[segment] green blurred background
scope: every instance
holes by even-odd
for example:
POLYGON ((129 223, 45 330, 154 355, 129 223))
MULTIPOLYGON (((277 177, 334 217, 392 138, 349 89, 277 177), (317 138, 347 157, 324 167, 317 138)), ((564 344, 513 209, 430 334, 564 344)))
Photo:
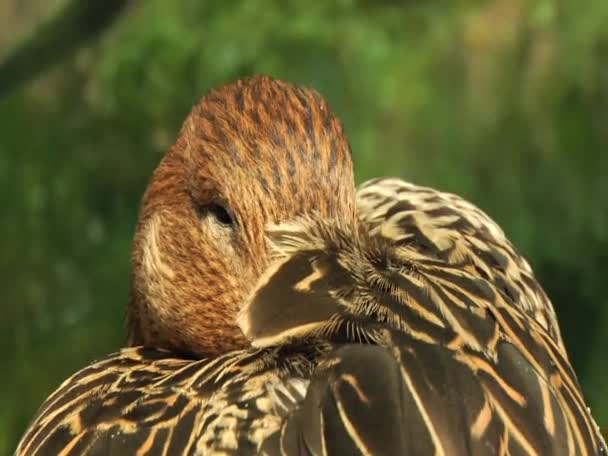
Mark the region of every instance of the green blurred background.
POLYGON ((124 345, 130 247, 139 201, 152 170, 172 142, 191 107, 209 88, 249 75, 263 73, 312 87, 325 96, 345 125, 353 148, 358 183, 376 175, 394 175, 464 195, 492 215, 529 259, 556 306, 568 349, 597 421, 608 424, 608 298, 606 282, 608 260, 608 1, 588 0, 583 5, 573 0, 407 1, 209 1, 199 0, 130 2, 111 19, 105 14, 122 1, 0 0, 0 90, 0 137, 2 292, 0 339, 3 360, 0 384, 0 454, 9 454, 39 404, 65 377, 87 363, 124 345), (82 13, 93 3, 105 4, 106 11, 82 13))

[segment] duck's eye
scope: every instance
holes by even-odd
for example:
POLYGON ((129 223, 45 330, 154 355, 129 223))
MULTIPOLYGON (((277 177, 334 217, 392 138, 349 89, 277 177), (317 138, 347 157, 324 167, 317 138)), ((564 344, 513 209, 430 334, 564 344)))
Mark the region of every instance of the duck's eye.
POLYGON ((232 217, 226 208, 219 204, 215 203, 210 205, 209 210, 210 214, 215 217, 218 222, 225 225, 233 225, 234 221, 232 217))
POLYGON ((199 207, 199 212, 202 214, 207 215, 214 218, 219 224, 224 225, 228 227, 234 226, 235 222, 229 211, 220 203, 211 203, 206 205, 199 207))

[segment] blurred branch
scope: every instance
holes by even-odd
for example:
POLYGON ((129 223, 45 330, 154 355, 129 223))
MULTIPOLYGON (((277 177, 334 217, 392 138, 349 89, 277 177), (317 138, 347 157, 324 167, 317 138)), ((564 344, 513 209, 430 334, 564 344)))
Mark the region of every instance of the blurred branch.
POLYGON ((114 21, 130 0, 68 0, 63 7, 44 23, 39 26, 26 38, 21 42, 17 44, 0 65, 0 98, 8 94, 38 75, 52 65, 61 61, 79 48, 98 35, 114 21))

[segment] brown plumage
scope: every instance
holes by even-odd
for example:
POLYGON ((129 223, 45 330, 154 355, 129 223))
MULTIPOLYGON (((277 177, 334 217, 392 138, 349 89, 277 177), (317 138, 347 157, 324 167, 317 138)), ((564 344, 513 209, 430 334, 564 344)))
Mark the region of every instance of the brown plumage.
POLYGON ((577 379, 569 364, 553 308, 529 267, 490 218, 462 198, 392 179, 369 181, 355 195, 349 149, 341 128, 320 96, 313 92, 266 78, 253 78, 208 94, 186 120, 177 142, 159 166, 146 193, 135 238, 133 284, 129 310, 129 341, 133 346, 90 365, 70 378, 45 402, 20 443, 16 454, 357 454, 581 454, 606 454, 606 447, 585 403, 577 379))
POLYGON ((132 290, 129 308, 129 340, 131 345, 141 344, 209 356, 248 346, 233 317, 268 263, 263 229, 267 223, 287 220, 297 215, 317 213, 322 217, 355 219, 354 187, 350 152, 339 122, 332 116, 326 103, 317 93, 266 78, 255 78, 237 83, 212 92, 197 105, 186 120, 176 143, 159 165, 145 194, 134 245, 132 290))

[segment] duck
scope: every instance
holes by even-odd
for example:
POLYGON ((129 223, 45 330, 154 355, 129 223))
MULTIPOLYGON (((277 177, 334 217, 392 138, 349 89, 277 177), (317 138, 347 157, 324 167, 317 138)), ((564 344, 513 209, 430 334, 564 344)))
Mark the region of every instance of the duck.
POLYGON ((607 447, 591 414, 566 352, 554 308, 528 263, 489 216, 461 197, 393 178, 376 178, 356 188, 350 147, 343 128, 323 98, 314 90, 258 75, 212 90, 194 107, 181 128, 177 140, 158 165, 145 192, 133 242, 131 286, 127 311, 128 344, 121 350, 88 365, 64 381, 40 407, 17 447, 16 455, 134 454, 471 455, 589 455, 608 454, 607 447))

